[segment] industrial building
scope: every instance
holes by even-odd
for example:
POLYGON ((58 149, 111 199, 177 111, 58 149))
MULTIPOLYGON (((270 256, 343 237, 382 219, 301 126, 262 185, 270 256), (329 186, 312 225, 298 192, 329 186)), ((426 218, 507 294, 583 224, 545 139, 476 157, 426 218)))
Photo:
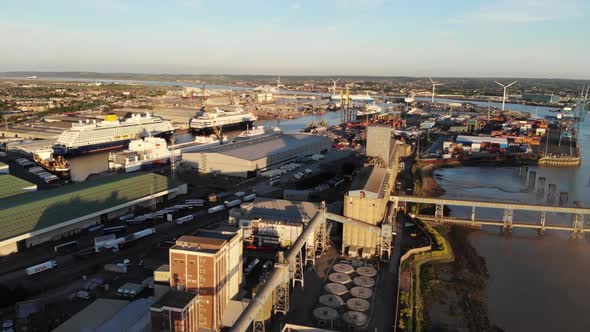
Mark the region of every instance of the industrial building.
MULTIPOLYGON (((384 218, 391 188, 389 170, 385 168, 375 167, 365 167, 359 171, 353 180, 350 189, 346 194, 344 198, 344 208, 343 215, 347 217, 375 225, 380 225, 384 218)), ((348 254, 353 257, 360 255, 367 257, 376 255, 380 242, 378 234, 365 230, 361 227, 345 224, 343 228, 343 233, 342 252, 348 254)))
POLYGON ((53 332, 89 331, 100 332, 145 332, 150 331, 150 305, 154 302, 154 298, 143 298, 132 302, 124 300, 98 299, 81 311, 57 327, 53 332))
POLYGON ((537 94, 523 94, 522 96, 522 100, 531 102, 542 103, 558 104, 560 101, 560 96, 553 95, 537 94))
POLYGON ((327 152, 331 147, 331 140, 326 137, 307 134, 282 134, 276 133, 231 144, 218 146, 204 151, 184 153, 182 159, 196 165, 201 173, 218 173, 240 177, 254 177, 258 173, 288 162, 316 154, 327 152))
POLYGON ((240 226, 244 231, 244 239, 251 242, 257 246, 270 246, 289 247, 299 236, 307 224, 318 211, 318 207, 315 203, 292 201, 276 199, 257 198, 254 202, 245 204, 243 211, 239 217, 239 222, 240 226))
POLYGON ((0 255, 5 255, 22 250, 29 247, 75 234, 88 227, 122 215, 132 210, 137 206, 149 206, 155 202, 165 200, 187 192, 187 186, 171 180, 164 176, 151 173, 138 173, 104 177, 99 179, 61 187, 56 189, 39 191, 10 196, 0 200, 0 255))
POLYGON ((388 126, 367 126, 367 140, 366 155, 369 157, 379 158, 384 164, 389 166, 391 161, 393 157, 393 149, 396 143, 392 138, 391 128, 388 126))
POLYGON ((194 235, 180 237, 169 251, 170 279, 170 287, 190 293, 198 294, 199 298, 197 302, 195 315, 186 318, 193 321, 196 328, 191 330, 219 330, 221 326, 221 319, 230 300, 238 294, 242 280, 242 265, 243 235, 242 230, 234 227, 222 226, 214 230, 201 230, 194 235))

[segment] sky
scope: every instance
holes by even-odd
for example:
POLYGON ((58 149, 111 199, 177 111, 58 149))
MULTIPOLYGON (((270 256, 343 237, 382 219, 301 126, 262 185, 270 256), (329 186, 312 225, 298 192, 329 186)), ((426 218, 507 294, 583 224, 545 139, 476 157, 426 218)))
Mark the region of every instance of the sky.
POLYGON ((586 0, 268 0, 99 0, 0 0, 0 71, 80 71, 191 74, 342 75, 465 77, 533 77, 590 79, 590 1, 586 0))

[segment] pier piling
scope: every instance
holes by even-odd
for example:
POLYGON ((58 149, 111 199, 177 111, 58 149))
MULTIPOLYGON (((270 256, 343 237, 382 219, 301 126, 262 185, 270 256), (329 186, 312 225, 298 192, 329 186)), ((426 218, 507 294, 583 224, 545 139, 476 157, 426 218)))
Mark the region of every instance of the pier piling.
POLYGON ((551 205, 553 205, 555 201, 556 197, 557 188, 556 184, 551 184, 551 182, 548 186, 547 203, 551 205))
POLYGON ((540 196, 543 196, 545 192, 545 186, 546 178, 544 177, 539 177, 538 182, 537 190, 537 194, 540 196))
POLYGON ((559 206, 567 206, 568 202, 568 192, 560 192, 559 199, 559 206))
POLYGON ((536 171, 531 171, 529 172, 528 181, 528 185, 529 189, 533 190, 535 188, 536 176, 536 171))

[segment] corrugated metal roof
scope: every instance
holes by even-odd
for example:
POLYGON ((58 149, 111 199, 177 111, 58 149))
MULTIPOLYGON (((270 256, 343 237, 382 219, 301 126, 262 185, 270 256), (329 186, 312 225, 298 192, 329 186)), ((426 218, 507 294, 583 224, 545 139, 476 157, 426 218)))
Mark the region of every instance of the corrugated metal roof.
POLYGON ((36 186, 34 184, 11 175, 0 175, 0 200, 12 196, 22 194, 28 192, 24 188, 36 186))
POLYGON ((316 213, 317 213, 318 207, 315 203, 294 201, 278 199, 256 198, 253 204, 252 210, 248 214, 248 218, 260 218, 268 220, 279 220, 300 222, 304 219, 311 220, 316 213))
POLYGON ((25 195, 17 195, 0 200, 0 241, 31 232, 39 230, 94 213, 144 197, 148 195, 170 189, 179 184, 164 176, 151 173, 138 173, 105 177, 99 179, 62 187, 57 189, 33 192, 25 195))
POLYGON ((112 317, 119 311, 123 309, 130 302, 125 300, 97 299, 84 309, 53 330, 55 332, 89 331, 91 331, 112 317))
POLYGON ((330 138, 307 134, 275 134, 257 139, 252 139, 227 145, 223 145, 207 150, 206 153, 217 153, 233 157, 252 161, 256 160, 292 149, 311 144, 330 144, 330 138))
POLYGON ((138 324, 147 326, 149 324, 150 306, 155 302, 155 298, 151 297, 149 298, 144 298, 133 301, 119 311, 107 321, 97 327, 94 331, 99 332, 124 332, 138 329, 131 328, 138 324))

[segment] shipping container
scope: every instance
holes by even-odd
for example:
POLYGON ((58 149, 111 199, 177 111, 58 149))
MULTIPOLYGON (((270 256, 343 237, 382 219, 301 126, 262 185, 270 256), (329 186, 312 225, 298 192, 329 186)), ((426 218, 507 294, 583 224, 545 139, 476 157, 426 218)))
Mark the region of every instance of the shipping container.
POLYGON ((181 217, 176 220, 177 225, 178 224, 181 224, 195 220, 193 215, 186 215, 188 216, 181 217))
POLYGON ((244 196, 242 200, 245 202, 251 201, 255 199, 256 198, 256 194, 252 194, 244 196))
POLYGON ((25 271, 27 275, 31 275, 39 273, 57 267, 57 262, 53 260, 51 260, 25 269, 25 271))
POLYGON ((125 221, 133 218, 134 216, 134 214, 125 214, 127 215, 120 216, 119 219, 121 221, 125 221))
POLYGON ((227 208, 229 208, 240 205, 243 202, 239 199, 235 199, 237 200, 227 201, 224 202, 227 208))
POLYGON ((103 230, 103 234, 107 235, 110 234, 114 234, 123 233, 127 231, 127 226, 117 226, 113 227, 105 228, 103 230))
POLYGON ((224 205, 218 205, 214 207, 208 209, 208 213, 210 214, 215 213, 221 211, 222 211, 226 208, 225 207, 224 205))

